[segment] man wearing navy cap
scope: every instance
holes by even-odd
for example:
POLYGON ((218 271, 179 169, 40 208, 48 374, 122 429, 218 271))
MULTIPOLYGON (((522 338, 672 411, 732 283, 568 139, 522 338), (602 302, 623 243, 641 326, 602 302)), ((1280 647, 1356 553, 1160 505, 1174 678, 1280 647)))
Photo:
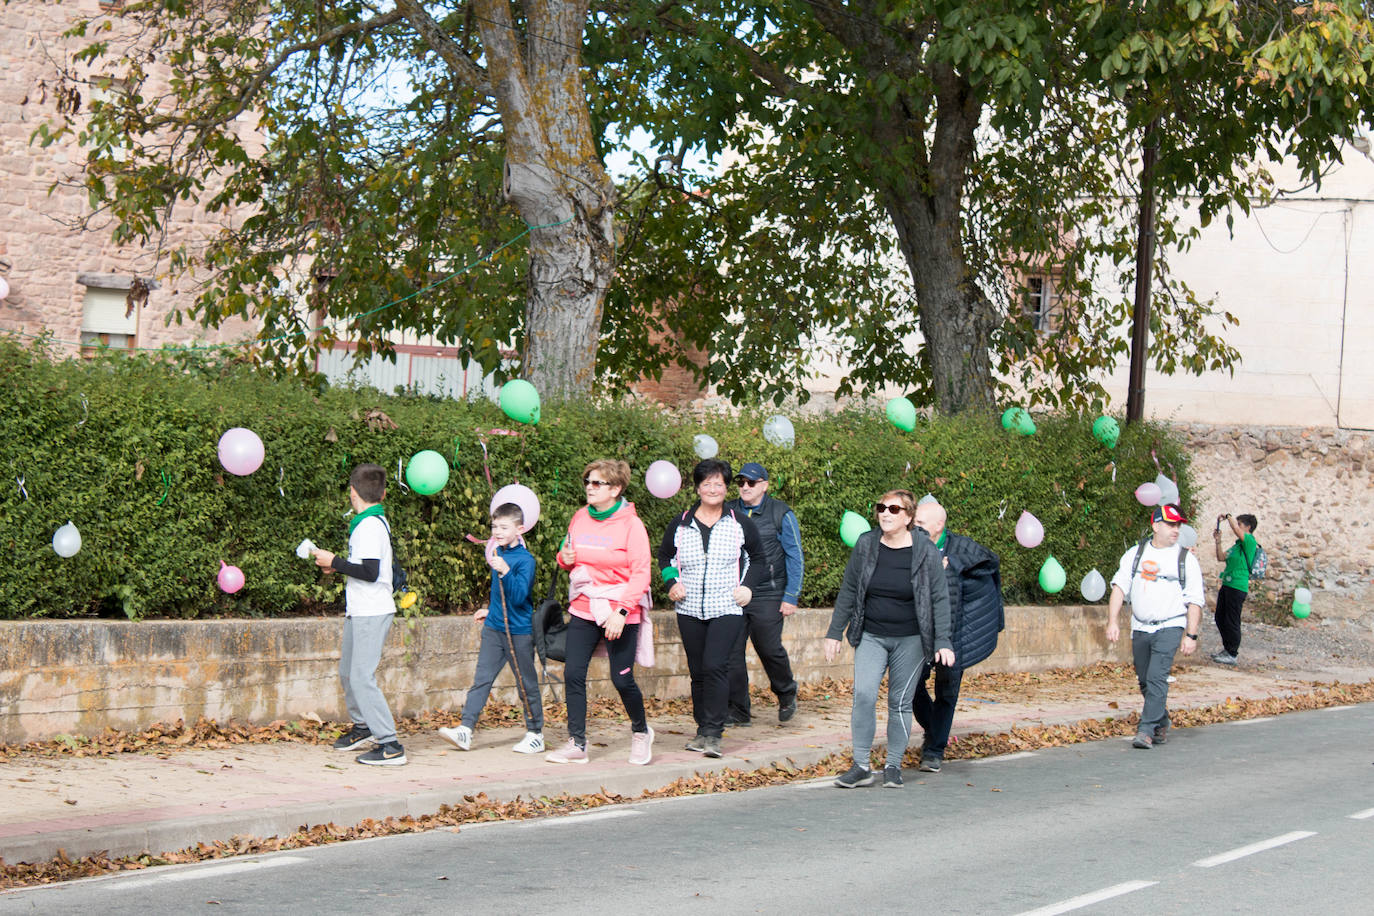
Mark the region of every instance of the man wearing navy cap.
POLYGON ((1204 597, 1202 576, 1197 559, 1189 549, 1176 546, 1181 523, 1188 521, 1174 504, 1155 506, 1151 516, 1153 535, 1123 553, 1118 569, 1111 581, 1112 591, 1109 603, 1106 637, 1114 645, 1119 638, 1118 615, 1128 595, 1131 605, 1131 626, 1133 661, 1144 703, 1133 747, 1145 750, 1167 742, 1170 723, 1167 711, 1168 679, 1176 651, 1190 656, 1196 649, 1204 597))
POLYGON ((763 543, 769 573, 754 590, 750 603, 744 607, 745 625, 732 649, 729 670, 729 710, 726 725, 749 725, 751 717, 748 677, 745 659, 746 643, 750 638, 779 703, 779 722, 787 722, 795 715, 797 686, 782 639, 783 624, 786 617, 796 612, 802 585, 803 565, 799 526, 796 516, 786 504, 768 496, 769 478, 767 470, 760 463, 750 462, 743 465, 734 479, 741 495, 726 504, 726 508, 749 517, 753 521, 763 543))

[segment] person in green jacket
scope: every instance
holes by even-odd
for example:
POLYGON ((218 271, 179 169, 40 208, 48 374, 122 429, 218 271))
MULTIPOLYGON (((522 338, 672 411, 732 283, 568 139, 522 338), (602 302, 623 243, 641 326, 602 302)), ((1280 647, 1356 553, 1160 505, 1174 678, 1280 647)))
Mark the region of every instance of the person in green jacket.
POLYGON ((1217 560, 1225 563, 1215 609, 1215 622, 1223 643, 1223 649, 1210 657, 1216 663, 1231 666, 1236 665, 1241 639, 1241 619, 1242 607, 1248 593, 1250 574, 1257 556, 1258 545, 1253 533, 1257 527, 1257 518, 1252 514, 1242 514, 1235 516, 1225 514, 1218 516, 1214 537, 1217 560), (1228 550, 1223 550, 1221 526, 1224 521, 1228 523, 1236 539, 1228 550))

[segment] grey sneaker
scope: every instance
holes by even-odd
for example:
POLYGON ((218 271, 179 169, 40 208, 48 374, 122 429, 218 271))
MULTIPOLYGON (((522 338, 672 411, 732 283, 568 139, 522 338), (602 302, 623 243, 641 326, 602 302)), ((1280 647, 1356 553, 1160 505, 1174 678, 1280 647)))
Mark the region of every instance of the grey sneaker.
POLYGON ((1211 660, 1216 663, 1228 666, 1235 666, 1237 663, 1237 656, 1231 654, 1223 650, 1212 655, 1211 660))
POLYGON ((845 773, 835 779, 833 784, 838 787, 847 789, 872 785, 874 781, 874 775, 870 769, 866 769, 855 764, 845 773))
POLYGON ((903 788, 904 784, 903 782, 901 768, 894 766, 888 766, 884 768, 882 786, 885 788, 903 788))
POLYGON ((705 748, 703 743, 707 737, 699 733, 685 743, 685 749, 694 752, 702 752, 705 748))
POLYGON ((1168 723, 1155 727, 1152 737, 1152 743, 1155 745, 1162 745, 1167 743, 1169 739, 1169 733, 1170 727, 1168 723))
POLYGON ((1132 747, 1138 749, 1151 749, 1154 743, 1151 735, 1146 733, 1141 732, 1136 735, 1132 742, 1132 747))
POLYGON ((940 757, 928 754, 923 754, 919 766, 919 772, 936 773, 941 772, 942 760, 940 757))
POLYGON ((704 736, 700 739, 702 747, 701 749, 703 756, 710 758, 722 758, 721 736, 704 736))

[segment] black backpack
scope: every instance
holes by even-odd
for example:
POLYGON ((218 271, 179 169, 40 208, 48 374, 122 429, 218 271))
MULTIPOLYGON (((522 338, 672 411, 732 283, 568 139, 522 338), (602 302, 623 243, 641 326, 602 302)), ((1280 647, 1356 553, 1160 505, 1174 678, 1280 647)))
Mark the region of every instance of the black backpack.
POLYGON ((386 527, 393 554, 392 569, 392 584, 394 593, 403 593, 407 591, 407 574, 397 557, 395 543, 388 520, 382 515, 382 522, 386 527))
POLYGON ((542 666, 546 666, 548 661, 566 662, 566 641, 568 625, 563 606, 556 596, 561 571, 555 555, 549 588, 545 598, 540 602, 535 610, 533 621, 533 627, 535 647, 542 666))

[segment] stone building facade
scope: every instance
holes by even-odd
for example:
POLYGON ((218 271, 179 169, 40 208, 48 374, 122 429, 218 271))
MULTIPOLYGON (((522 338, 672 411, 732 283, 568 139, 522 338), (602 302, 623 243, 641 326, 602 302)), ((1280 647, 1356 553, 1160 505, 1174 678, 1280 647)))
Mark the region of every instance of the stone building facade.
MULTIPOLYGON (((167 262, 151 247, 116 246, 109 226, 80 231, 73 224, 88 212, 87 194, 80 185, 82 151, 71 137, 45 148, 32 139, 40 124, 60 122, 59 104, 87 110, 96 87, 85 83, 75 85, 76 96, 62 90, 58 72, 73 65, 73 54, 90 40, 62 36, 77 18, 103 15, 110 7, 98 0, 12 0, 0 6, 0 275, 9 291, 0 303, 0 333, 10 332, 28 340, 47 331, 57 353, 76 354, 83 345, 152 348, 195 341, 224 342, 240 339, 251 331, 246 323, 234 322, 214 331, 165 323, 171 312, 189 306, 195 294, 190 282, 166 277, 167 262), (128 292, 137 279, 153 287, 145 301, 130 306, 128 292)), ((210 239, 223 228, 223 221, 187 205, 174 212, 167 234, 167 245, 210 239)), ((241 130, 255 130, 251 119, 242 122, 241 130)))

